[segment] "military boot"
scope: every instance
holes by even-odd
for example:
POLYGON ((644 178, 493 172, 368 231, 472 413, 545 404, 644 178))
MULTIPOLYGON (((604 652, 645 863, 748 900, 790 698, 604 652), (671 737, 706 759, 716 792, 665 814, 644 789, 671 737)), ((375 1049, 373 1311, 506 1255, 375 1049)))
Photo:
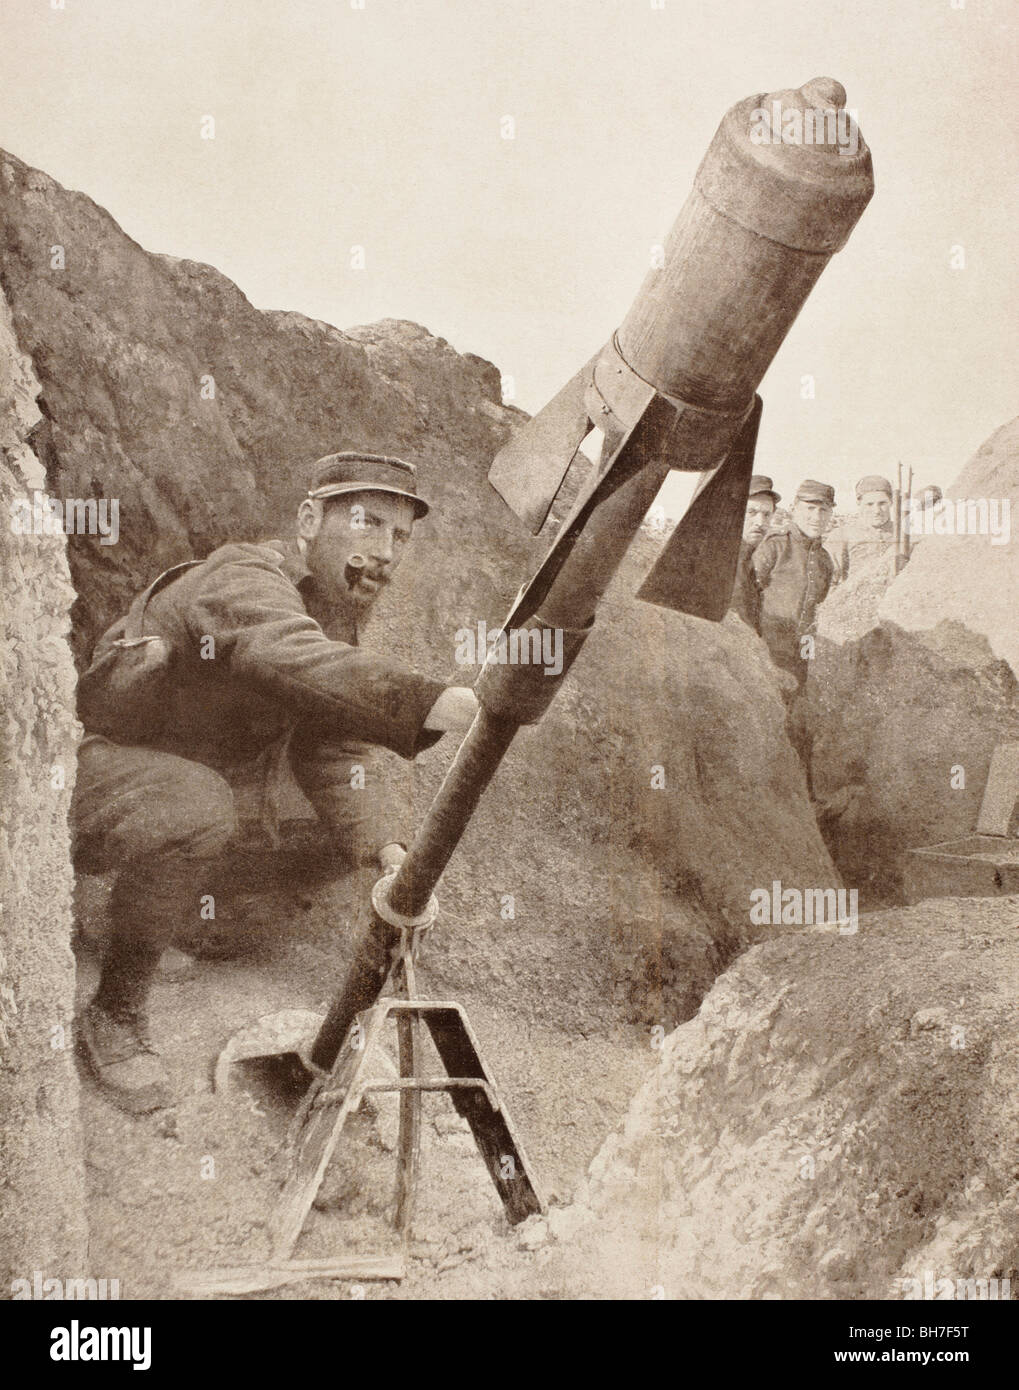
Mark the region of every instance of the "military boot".
POLYGON ((79 1017, 79 1038, 81 1049, 95 1076, 110 1100, 120 1108, 131 1113, 145 1113, 172 1105, 174 1098, 167 1071, 149 1036, 147 1019, 142 1009, 123 1007, 108 1009, 94 999, 79 1017))
POLYGON ((115 1105, 132 1113, 144 1113, 170 1105, 174 1100, 165 1067, 149 1036, 146 1009, 147 997, 165 949, 170 945, 174 929, 195 897, 195 864, 170 857, 143 865, 131 864, 118 878, 111 893, 109 914, 110 928, 97 992, 79 1020, 80 1047, 97 1079, 115 1105))

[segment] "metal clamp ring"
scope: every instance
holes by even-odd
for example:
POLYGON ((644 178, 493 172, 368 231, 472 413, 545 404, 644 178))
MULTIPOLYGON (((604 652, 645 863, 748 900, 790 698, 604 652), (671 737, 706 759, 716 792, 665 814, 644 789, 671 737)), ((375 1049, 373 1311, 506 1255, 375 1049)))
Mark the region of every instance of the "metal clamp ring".
POLYGON ((423 912, 415 916, 408 916, 398 912, 389 905, 388 893, 399 869, 393 868, 376 881, 371 893, 371 901, 374 911, 383 921, 392 926, 401 929, 425 930, 433 925, 438 915, 439 907, 437 898, 432 894, 423 912))

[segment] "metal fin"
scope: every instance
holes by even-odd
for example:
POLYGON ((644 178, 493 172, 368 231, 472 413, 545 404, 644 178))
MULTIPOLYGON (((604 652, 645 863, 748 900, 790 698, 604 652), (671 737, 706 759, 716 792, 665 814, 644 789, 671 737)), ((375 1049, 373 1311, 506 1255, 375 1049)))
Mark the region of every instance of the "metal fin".
POLYGON ((713 621, 721 621, 730 605, 738 560, 762 406, 761 397, 755 396, 753 408, 722 464, 710 474, 706 474, 679 524, 636 595, 640 600, 713 621))
POLYGON ((515 513, 537 534, 541 529, 577 450, 591 428, 585 396, 599 354, 597 354, 526 424, 508 442, 495 457, 488 475, 490 483, 515 513))
POLYGON ((518 593, 510 614, 503 625, 504 629, 522 626, 538 612, 558 574, 581 536, 593 511, 610 495, 655 459, 666 456, 668 434, 675 416, 674 408, 662 396, 654 395, 642 415, 624 435, 606 436, 597 470, 587 481, 536 572, 518 593))

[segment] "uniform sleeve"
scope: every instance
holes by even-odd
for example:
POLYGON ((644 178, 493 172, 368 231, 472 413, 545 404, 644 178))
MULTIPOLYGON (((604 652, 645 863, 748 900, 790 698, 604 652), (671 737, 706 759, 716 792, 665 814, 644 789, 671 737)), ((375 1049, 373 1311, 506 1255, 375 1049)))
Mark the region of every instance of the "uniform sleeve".
POLYGON ((753 554, 751 564, 758 586, 762 590, 768 586, 779 552, 780 538, 766 536, 757 547, 753 554))
POLYGON ((832 562, 832 569, 831 582, 840 583, 849 577, 849 560, 848 539, 844 530, 837 529, 829 537, 825 543, 824 548, 832 562))
POLYGON ((188 635, 195 644, 207 637, 214 638, 216 667, 286 710, 288 714, 325 734, 344 736, 387 747, 405 758, 412 758, 442 735, 423 730, 424 719, 446 685, 414 672, 395 661, 329 638, 307 613, 298 590, 268 556, 253 552, 225 562, 203 575, 183 615, 188 635))
POLYGON ((395 843, 407 846, 410 837, 406 809, 401 807, 380 766, 378 752, 369 745, 353 740, 322 739, 305 726, 294 731, 289 744, 289 759, 296 781, 320 818, 352 860, 360 864, 371 862, 385 845, 395 843))
POLYGON ((730 603, 730 610, 736 612, 748 626, 757 631, 756 610, 759 605, 759 592, 756 578, 752 565, 752 552, 741 551, 737 564, 736 575, 730 603))

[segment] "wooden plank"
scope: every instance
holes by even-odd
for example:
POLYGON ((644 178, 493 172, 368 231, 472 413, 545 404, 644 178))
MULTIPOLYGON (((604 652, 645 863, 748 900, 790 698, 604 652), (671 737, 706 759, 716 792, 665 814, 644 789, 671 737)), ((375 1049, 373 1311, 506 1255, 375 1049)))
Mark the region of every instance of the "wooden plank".
POLYGON ((423 1017, 447 1073, 455 1077, 474 1077, 485 1081, 496 1100, 495 1107, 483 1090, 454 1089, 449 1092, 456 1110, 470 1125, 475 1141, 499 1194, 511 1224, 515 1224, 546 1208, 534 1182, 526 1155, 517 1137, 494 1080, 484 1064, 478 1043, 462 1010, 456 1004, 424 1009, 423 1017))
POLYGON ((175 1291, 196 1297, 209 1297, 217 1295, 240 1295, 267 1290, 316 1278, 327 1278, 352 1281, 401 1280, 406 1274, 405 1260, 400 1256, 392 1257, 366 1257, 332 1258, 275 1262, 262 1266, 216 1268, 202 1272, 181 1271, 173 1280, 175 1291))
POLYGON ((491 1092, 487 1082, 477 1077, 458 1077, 437 1076, 409 1078, 398 1077, 387 1081, 365 1083, 359 1087, 362 1095, 381 1092, 411 1093, 416 1092, 441 1092, 464 1088, 489 1092, 489 1098, 494 1106, 498 1106, 498 1098, 491 1092))
POLYGON ((360 1103, 367 1061, 384 1023, 387 1010, 384 1003, 362 1015, 363 1047, 359 1050, 344 1044, 332 1074, 318 1089, 330 1088, 343 1093, 344 1099, 338 1104, 315 1107, 313 1097, 309 1098, 301 1113, 299 1129, 293 1140, 294 1155, 291 1174, 285 1185, 270 1224, 274 1262, 278 1263, 291 1255, 322 1181, 347 1117, 360 1103))
MULTIPOLYGON (((401 1089, 400 1096, 396 1198, 396 1224, 406 1242, 409 1238, 415 1203, 420 1153, 422 1104, 420 1087, 420 1023, 417 1014, 402 1012, 396 1016, 400 1076, 401 1082, 410 1084, 413 1089, 401 1089)), ((414 941, 405 949, 401 962, 401 992, 412 999, 417 990, 414 966, 414 941)))

